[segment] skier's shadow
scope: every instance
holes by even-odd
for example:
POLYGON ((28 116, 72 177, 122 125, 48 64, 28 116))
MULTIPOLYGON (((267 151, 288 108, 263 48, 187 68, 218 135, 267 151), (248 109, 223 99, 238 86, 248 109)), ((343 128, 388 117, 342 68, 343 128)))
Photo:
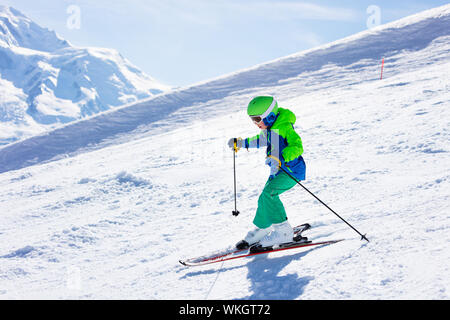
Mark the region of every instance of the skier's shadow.
POLYGON ((305 286, 315 277, 309 276, 300 277, 295 273, 288 274, 281 276, 278 275, 287 265, 293 261, 300 259, 313 250, 312 248, 306 251, 292 255, 283 256, 275 258, 271 258, 266 255, 260 257, 256 256, 254 260, 247 263, 248 271, 249 271, 247 277, 251 282, 251 287, 250 289, 253 293, 249 296, 241 298, 247 300, 278 300, 276 299, 291 300, 297 298, 303 293, 305 286))
MULTIPOLYGON (((283 256, 275 258, 271 258, 266 254, 256 256, 248 263, 226 268, 221 268, 218 272, 224 272, 236 269, 247 267, 248 271, 247 277, 251 282, 251 288, 252 294, 239 299, 248 300, 291 300, 299 297, 303 292, 305 287, 314 277, 310 276, 298 277, 296 273, 288 274, 278 277, 278 273, 284 269, 291 262, 302 258, 315 248, 310 249, 296 254, 283 256)), ((217 273, 216 269, 186 273, 181 279, 194 276, 217 273)))

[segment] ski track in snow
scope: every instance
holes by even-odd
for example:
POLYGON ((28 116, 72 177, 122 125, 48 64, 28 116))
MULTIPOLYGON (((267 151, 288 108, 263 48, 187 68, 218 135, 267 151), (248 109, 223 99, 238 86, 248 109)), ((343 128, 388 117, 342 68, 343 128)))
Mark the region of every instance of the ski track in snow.
POLYGON ((58 161, 40 163, 0 174, 0 299, 28 298, 33 299, 319 299, 449 299, 449 245, 450 155, 450 100, 448 74, 450 67, 450 37, 445 35, 419 48, 392 53, 385 57, 384 79, 380 82, 378 61, 371 59, 356 60, 348 65, 327 64, 294 77, 287 77, 270 86, 243 89, 221 98, 178 108, 147 126, 104 142, 101 148, 59 157, 58 161), (179 259, 203 254, 233 245, 250 229, 258 198, 268 175, 263 150, 240 151, 236 157, 239 217, 234 217, 232 161, 233 153, 226 148, 227 139, 236 136, 246 137, 258 133, 247 118, 244 105, 257 94, 276 94, 281 106, 293 110, 297 116, 296 128, 304 143, 307 174, 306 186, 371 240, 367 244, 352 230, 300 188, 296 187, 282 195, 291 224, 310 223, 313 227, 304 234, 315 240, 346 238, 343 242, 319 248, 292 250, 196 268, 185 268, 178 263, 179 259))

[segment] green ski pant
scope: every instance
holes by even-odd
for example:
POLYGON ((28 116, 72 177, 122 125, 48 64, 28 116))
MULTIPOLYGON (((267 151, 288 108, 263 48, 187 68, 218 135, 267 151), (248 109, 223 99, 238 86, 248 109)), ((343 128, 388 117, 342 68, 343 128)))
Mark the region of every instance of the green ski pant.
POLYGON ((287 220, 286 211, 279 197, 280 194, 290 189, 296 185, 296 182, 284 172, 282 171, 272 179, 268 180, 258 200, 258 206, 255 217, 253 221, 254 225, 260 228, 269 228, 272 224, 281 223, 287 220))

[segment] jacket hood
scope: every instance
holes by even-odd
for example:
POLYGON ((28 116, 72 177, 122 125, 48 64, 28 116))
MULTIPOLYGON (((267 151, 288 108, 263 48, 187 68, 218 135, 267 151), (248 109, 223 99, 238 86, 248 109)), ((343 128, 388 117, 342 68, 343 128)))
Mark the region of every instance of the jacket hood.
POLYGON ((279 108, 279 113, 278 117, 275 122, 273 126, 277 126, 281 125, 285 123, 295 124, 296 120, 296 118, 295 114, 291 111, 287 109, 281 108, 279 108))

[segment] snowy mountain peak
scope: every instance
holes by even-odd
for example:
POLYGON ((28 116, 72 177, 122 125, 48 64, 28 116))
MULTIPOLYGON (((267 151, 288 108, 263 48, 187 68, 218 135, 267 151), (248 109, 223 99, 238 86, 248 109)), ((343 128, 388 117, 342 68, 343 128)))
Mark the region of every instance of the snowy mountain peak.
POLYGON ((4 45, 15 46, 46 52, 51 52, 63 48, 71 46, 67 41, 61 38, 53 31, 41 27, 19 11, 11 7, 4 6, 0 6, 0 39, 4 45))
POLYGON ((81 119, 118 106, 153 96, 171 88, 160 83, 140 70, 114 49, 102 48, 83 48, 71 46, 68 42, 57 36, 55 32, 41 27, 14 8, 1 6, 0 13, 0 145, 5 144, 34 135, 53 128, 61 124, 81 119))

